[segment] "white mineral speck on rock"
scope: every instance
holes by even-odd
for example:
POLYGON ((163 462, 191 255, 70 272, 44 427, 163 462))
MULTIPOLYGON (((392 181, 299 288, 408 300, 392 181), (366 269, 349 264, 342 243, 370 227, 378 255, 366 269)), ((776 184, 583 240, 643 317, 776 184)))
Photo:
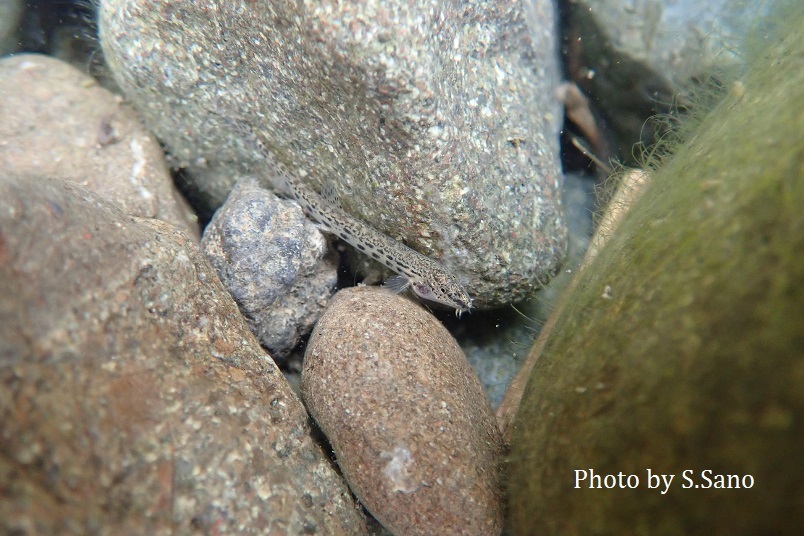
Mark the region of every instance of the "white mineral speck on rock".
POLYGON ((414 462, 413 457, 410 452, 406 447, 395 447, 392 453, 381 452, 381 458, 391 458, 387 463, 383 472, 390 482, 391 490, 407 493, 414 491, 418 487, 411 479, 408 469, 414 462))

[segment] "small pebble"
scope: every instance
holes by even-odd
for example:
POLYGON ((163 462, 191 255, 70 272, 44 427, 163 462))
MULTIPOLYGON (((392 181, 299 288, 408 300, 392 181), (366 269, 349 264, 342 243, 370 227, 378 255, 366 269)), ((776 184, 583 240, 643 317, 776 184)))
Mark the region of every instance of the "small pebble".
POLYGON ((204 231, 201 246, 206 256, 233 297, 253 332, 275 360, 284 359, 300 342, 301 336, 310 332, 334 290, 337 280, 337 257, 329 248, 326 239, 312 222, 308 221, 295 203, 280 199, 250 178, 239 182, 204 231))

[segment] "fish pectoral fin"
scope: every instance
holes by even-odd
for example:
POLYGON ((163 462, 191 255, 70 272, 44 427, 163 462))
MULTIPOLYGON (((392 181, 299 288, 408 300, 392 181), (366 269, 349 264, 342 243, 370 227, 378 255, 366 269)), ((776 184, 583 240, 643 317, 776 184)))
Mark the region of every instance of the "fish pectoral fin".
POLYGON ((393 275, 384 282, 384 286, 390 290, 395 293, 400 293, 404 291, 409 287, 411 282, 407 277, 400 275, 393 275))
POLYGON ((292 189, 291 180, 292 180, 284 169, 284 166, 279 165, 275 171, 271 176, 271 185, 274 189, 274 190, 282 195, 290 198, 294 198, 293 187, 292 189))
POLYGON ((328 226, 325 224, 315 221, 313 221, 314 224, 318 229, 320 231, 327 234, 335 234, 333 230, 328 226))

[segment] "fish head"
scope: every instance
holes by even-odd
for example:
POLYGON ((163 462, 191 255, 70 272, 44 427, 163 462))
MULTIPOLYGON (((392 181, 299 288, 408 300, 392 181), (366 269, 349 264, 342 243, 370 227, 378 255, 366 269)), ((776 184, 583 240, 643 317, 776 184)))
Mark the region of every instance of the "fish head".
POLYGON ((451 274, 447 273, 435 274, 426 280, 411 281, 411 288, 420 298, 438 303, 455 309, 458 318, 463 313, 472 309, 472 299, 457 278, 451 274))

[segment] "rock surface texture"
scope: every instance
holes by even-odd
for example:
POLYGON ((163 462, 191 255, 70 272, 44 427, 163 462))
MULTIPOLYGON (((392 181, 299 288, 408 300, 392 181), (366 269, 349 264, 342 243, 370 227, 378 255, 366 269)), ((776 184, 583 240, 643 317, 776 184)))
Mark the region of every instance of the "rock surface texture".
POLYGON ((269 356, 260 349, 233 302, 194 243, 171 226, 157 220, 133 218, 79 185, 29 177, 0 179, 0 363, 0 534, 367 534, 365 523, 344 483, 310 435, 307 413, 269 356))
POLYGON ((565 255, 567 235, 560 208, 557 134, 561 116, 553 91, 558 77, 552 2, 541 0, 522 2, 326 2, 182 0, 155 4, 144 0, 108 0, 101 5, 99 19, 102 48, 120 87, 180 163, 195 171, 211 204, 219 206, 233 185, 225 173, 204 173, 207 168, 270 174, 274 161, 287 165, 318 191, 324 186, 336 190, 346 210, 379 230, 442 262, 464 282, 478 307, 498 306, 527 296, 554 274, 565 255))
POLYGON ((196 221, 187 204, 174 188, 159 142, 144 128, 136 112, 86 74, 63 62, 48 56, 25 54, 0 59, 0 175, 32 175, 67 180, 82 184, 118 205, 123 211, 134 216, 156 218, 171 223, 197 239, 199 233, 196 221))
POLYGON ((754 51, 755 65, 650 178, 650 182, 596 257, 583 270, 533 368, 520 404, 513 436, 508 486, 513 535, 615 534, 799 534, 804 526, 804 458, 800 447, 804 444, 804 361, 802 355, 804 328, 804 182, 801 135, 804 40, 799 18, 791 19, 785 36, 766 35, 767 49, 754 51), (618 485, 601 489, 591 482, 590 467, 597 476, 636 476, 631 489, 618 485), (586 470, 586 479, 575 489, 574 470, 586 470), (656 474, 675 475, 669 484, 657 485, 656 474))
POLYGON ((494 536, 502 527, 502 492, 499 477, 501 441, 491 409, 480 382, 455 341, 433 316, 413 301, 374 287, 358 287, 343 290, 335 296, 316 327, 306 350, 301 386, 306 405, 333 445, 340 466, 353 491, 378 520, 394 534, 417 535, 463 535, 494 536))
POLYGON ((252 180, 240 181, 205 229, 201 244, 202 249, 247 320, 252 331, 276 360, 285 357, 300 343, 301 336, 310 333, 334 290, 337 280, 337 260, 317 226, 305 218, 300 208, 293 202, 279 199, 252 180))

